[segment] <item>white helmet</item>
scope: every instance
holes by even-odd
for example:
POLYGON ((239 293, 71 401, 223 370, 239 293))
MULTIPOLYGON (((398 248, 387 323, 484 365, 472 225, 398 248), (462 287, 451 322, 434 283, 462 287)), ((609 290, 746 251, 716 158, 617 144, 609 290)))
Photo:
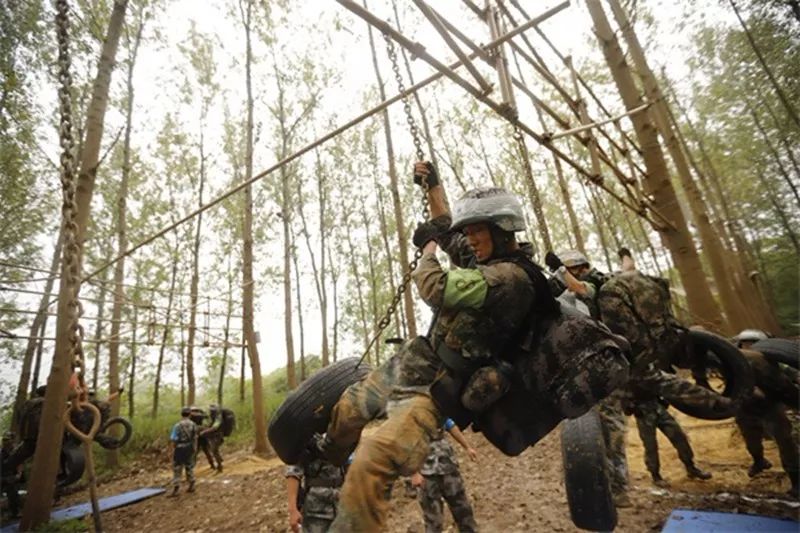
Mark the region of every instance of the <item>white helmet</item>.
POLYGON ((469 190, 453 204, 451 230, 459 230, 467 225, 479 223, 491 223, 503 230, 509 232, 524 231, 525 223, 522 207, 518 199, 504 188, 494 187, 486 187, 469 190))

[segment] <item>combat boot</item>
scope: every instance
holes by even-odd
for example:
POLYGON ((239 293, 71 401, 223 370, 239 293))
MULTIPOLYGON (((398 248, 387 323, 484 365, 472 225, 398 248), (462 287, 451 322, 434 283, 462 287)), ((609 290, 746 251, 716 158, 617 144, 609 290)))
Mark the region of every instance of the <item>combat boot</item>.
POLYGON ((219 463, 217 466, 217 473, 222 473, 223 471, 223 467, 222 463, 219 463))
POLYGON ((752 478, 759 474, 761 472, 765 470, 769 469, 773 466, 771 462, 762 457, 761 459, 755 460, 748 470, 748 476, 752 478))
POLYGON ((191 480, 188 487, 187 492, 191 493, 195 491, 195 481, 193 480, 191 480))
POLYGON ((511 382, 510 377, 513 373, 513 367, 505 361, 499 361, 493 366, 482 367, 475 371, 468 381, 461 396, 461 403, 469 410, 480 414, 500 398, 509 390, 511 382))
POLYGON ((700 469, 694 464, 686 465, 687 476, 691 479, 707 480, 711 479, 712 475, 710 472, 704 471, 700 469))
POLYGON ((662 477, 659 473, 651 473, 652 480, 654 485, 661 488, 667 488, 670 486, 669 482, 662 477))
POLYGON ((176 497, 179 491, 179 486, 174 484, 171 492, 167 494, 167 497, 176 497))

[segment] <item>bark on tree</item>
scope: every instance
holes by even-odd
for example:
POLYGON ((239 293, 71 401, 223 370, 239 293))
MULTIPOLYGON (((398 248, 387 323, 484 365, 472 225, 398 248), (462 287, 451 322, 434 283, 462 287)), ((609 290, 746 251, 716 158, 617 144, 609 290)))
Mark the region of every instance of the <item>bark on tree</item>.
POLYGON ((291 247, 291 256, 295 279, 295 293, 298 321, 299 343, 300 377, 300 382, 304 381, 306 377, 305 342, 302 302, 301 282, 297 249, 297 236, 294 231, 291 231, 292 244, 291 247))
MULTIPOLYGON (((126 122, 124 134, 122 175, 118 191, 116 221, 117 246, 116 255, 122 254, 128 247, 126 214, 127 206, 128 187, 131 170, 131 138, 134 94, 133 79, 135 64, 143 28, 142 18, 140 17, 138 23, 137 31, 129 51, 127 75, 127 84, 126 122)), ((122 316, 122 309, 125 297, 123 285, 125 274, 125 258, 123 257, 116 262, 114 270, 114 298, 112 311, 111 332, 109 347, 109 396, 120 388, 119 363, 120 331, 122 316)), ((106 466, 113 468, 119 465, 119 449, 106 450, 106 466)), ((111 417, 119 416, 121 399, 118 394, 111 402, 111 417)), ((117 426, 115 426, 113 435, 118 436, 117 426)))
MULTIPOLYGON (((56 347, 49 376, 28 489, 28 493, 19 527, 20 531, 28 531, 48 521, 53 501, 55 480, 59 465, 59 455, 64 430, 63 415, 67 399, 72 360, 71 354, 69 308, 72 289, 67 282, 69 266, 62 261, 62 267, 56 330, 56 347)), ((127 4, 127 0, 116 0, 113 6, 93 88, 91 101, 87 110, 86 135, 82 150, 75 196, 76 218, 76 237, 79 272, 81 272, 82 252, 90 212, 91 200, 97 168, 112 71, 127 4)))
MULTIPOLYGON (((748 105, 748 109, 753 119, 756 126, 763 138, 764 142, 772 156, 781 176, 790 188, 798 206, 800 206, 800 195, 797 188, 793 182, 789 173, 782 161, 777 149, 771 140, 770 135, 766 130, 754 109, 748 105)), ((791 154, 790 148, 787 153, 791 154)))
MULTIPOLYGON (((186 366, 187 390, 187 403, 192 406, 195 402, 194 349, 195 344, 198 298, 199 272, 199 253, 201 241, 202 221, 202 212, 197 217, 193 244, 192 271, 190 283, 190 294, 189 323, 186 356, 185 360, 186 366)), ((204 133, 201 125, 199 146, 200 156, 200 165, 198 199, 198 207, 203 206, 203 196, 206 177, 206 155, 204 149, 204 133)), ((205 116, 205 111, 201 114, 205 116)))
MULTIPOLYGON (((670 180, 664 155, 658 141, 657 131, 644 113, 637 113, 630 117, 639 140, 647 173, 646 182, 649 193, 655 198, 655 205, 674 227, 667 227, 660 234, 669 249, 687 295, 688 309, 694 316, 693 320, 712 330, 719 330, 723 324, 723 319, 719 308, 713 298, 693 241, 670 180)), ((595 31, 607 62, 626 108, 630 110, 641 105, 642 100, 622 51, 599 0, 585 0, 595 25, 595 31)))
POLYGON ((732 282, 729 278, 721 242, 708 217, 708 207, 691 173, 688 162, 670 121, 668 106, 653 72, 648 65, 643 51, 632 25, 618 0, 609 0, 612 10, 628 46, 628 50, 649 100, 654 103, 651 109, 654 121, 663 139, 677 171, 703 246, 728 323, 727 333, 731 334, 747 326, 741 302, 735 293, 732 282))
MULTIPOLYGON (((266 424, 261 370, 253 319, 254 309, 253 248, 253 208, 252 185, 245 188, 244 204, 243 245, 243 328, 249 356, 252 377, 254 430, 255 436, 254 452, 263 454, 268 452, 266 424)), ((252 78, 251 74, 252 60, 251 34, 252 0, 244 0, 246 5, 239 4, 246 40, 246 55, 245 59, 247 102, 246 145, 246 169, 245 180, 251 179, 253 172, 253 131, 254 127, 253 112, 252 78)))
POLYGON ((49 303, 52 295, 54 283, 58 275, 64 236, 62 227, 59 232, 52 258, 48 276, 39 305, 38 311, 31 325, 29 336, 22 364, 15 400, 12 417, 12 431, 18 432, 19 417, 22 411, 22 407, 28 397, 29 384, 31 380, 31 370, 38 346, 42 346, 44 334, 39 334, 47 320, 49 303))
POLYGON ((94 343, 94 361, 92 373, 92 390, 98 390, 100 362, 100 352, 104 343, 102 339, 103 335, 103 322, 105 318, 105 302, 108 289, 108 275, 110 270, 106 269, 103 273, 100 283, 100 290, 98 299, 97 316, 95 324, 94 343))
MULTIPOLYGON (((134 391, 136 372, 137 342, 138 312, 138 306, 134 304, 131 354, 128 389, 127 391, 128 405, 128 417, 132 419, 135 413, 135 395, 134 391)), ((139 285, 139 281, 137 278, 137 285, 139 285)))
MULTIPOLYGON (((166 347, 169 335, 169 325, 171 317, 178 272, 178 260, 179 238, 176 234, 175 245, 172 255, 172 265, 170 279, 170 287, 168 293, 168 297, 167 306, 165 312, 165 326, 162 334, 162 338, 157 363, 154 384, 151 418, 156 418, 158 414, 160 385, 166 347)), ((182 323, 179 326, 182 332, 183 326, 182 323)))

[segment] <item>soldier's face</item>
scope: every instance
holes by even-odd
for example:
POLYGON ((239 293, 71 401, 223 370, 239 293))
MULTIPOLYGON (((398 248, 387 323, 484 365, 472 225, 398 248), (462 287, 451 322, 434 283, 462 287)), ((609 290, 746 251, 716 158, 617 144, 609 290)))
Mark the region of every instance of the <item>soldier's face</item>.
POLYGON ((491 233, 487 224, 480 223, 465 226, 463 232, 467 240, 468 245, 470 246, 478 261, 481 262, 488 260, 492 255, 493 251, 493 243, 491 233))

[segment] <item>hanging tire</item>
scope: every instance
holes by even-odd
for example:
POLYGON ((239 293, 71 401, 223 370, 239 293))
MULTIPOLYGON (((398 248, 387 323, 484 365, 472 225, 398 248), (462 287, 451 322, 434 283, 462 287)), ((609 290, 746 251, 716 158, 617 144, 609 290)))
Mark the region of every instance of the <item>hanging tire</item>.
POLYGON ((317 371, 290 393, 272 416, 268 430, 268 438, 277 455, 287 464, 293 464, 297 462, 302 452, 314 434, 325 432, 330 418, 331 410, 347 387, 361 380, 372 370, 368 364, 358 365, 359 358, 354 357, 341 360, 317 371))
POLYGON ((800 342, 788 339, 774 338, 757 341, 751 345, 749 349, 762 353, 771 362, 786 364, 795 368, 800 368, 800 342))
POLYGON ((740 350, 724 338, 709 332, 692 330, 688 332, 690 342, 695 353, 708 353, 707 361, 713 361, 713 367, 724 382, 724 388, 721 395, 731 399, 732 403, 729 408, 723 410, 715 409, 709 406, 686 402, 678 398, 670 398, 670 404, 680 411, 695 418, 711 420, 719 420, 733 417, 744 399, 749 396, 754 385, 754 379, 750 365, 740 350))
POLYGON ((119 448, 123 446, 128 442, 132 435, 132 424, 125 417, 113 417, 104 423, 98 432, 95 436, 94 440, 104 448, 110 450, 119 448), (122 436, 116 437, 108 433, 108 429, 114 425, 121 425, 123 429, 122 436))
POLYGON ((593 409, 578 418, 565 420, 561 427, 561 440, 565 485, 571 518, 574 524, 581 529, 597 531, 612 531, 617 523, 617 513, 608 476, 604 442, 600 418, 597 411, 593 409))
POLYGON ((81 479, 85 468, 85 459, 84 450, 81 445, 72 443, 67 443, 62 448, 60 456, 60 468, 57 477, 57 486, 62 487, 67 486, 76 482, 81 479))

